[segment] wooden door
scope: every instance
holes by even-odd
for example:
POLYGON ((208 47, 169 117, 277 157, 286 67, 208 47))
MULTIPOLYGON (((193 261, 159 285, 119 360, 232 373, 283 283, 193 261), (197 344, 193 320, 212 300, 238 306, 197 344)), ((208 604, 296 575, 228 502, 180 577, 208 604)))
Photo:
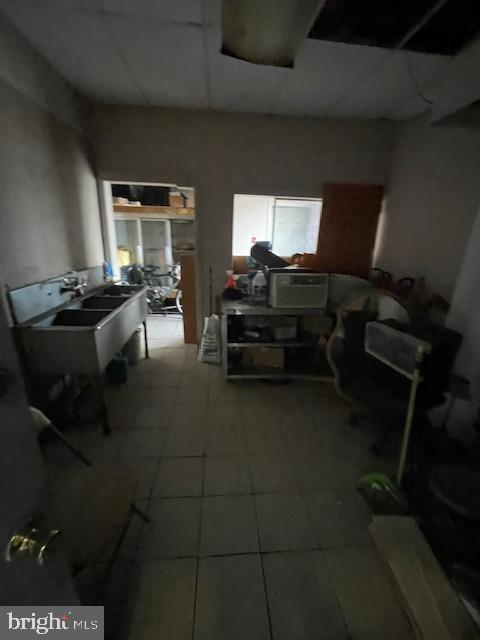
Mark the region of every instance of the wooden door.
POLYGON ((30 414, 17 356, 6 317, 4 300, 0 295, 0 606, 13 605, 78 605, 78 599, 61 545, 53 552, 46 555, 44 564, 40 563, 38 543, 31 553, 8 551, 13 536, 31 532, 33 526, 38 526, 39 532, 32 539, 38 540, 38 536, 48 535, 48 530, 57 523, 49 521, 43 510, 45 505, 44 466, 30 414))
POLYGON ((323 202, 315 264, 316 268, 332 273, 342 273, 354 275, 361 277, 367 277, 370 269, 377 228, 379 214, 381 209, 383 196, 383 187, 379 185, 351 184, 338 184, 331 183, 323 185, 323 202))

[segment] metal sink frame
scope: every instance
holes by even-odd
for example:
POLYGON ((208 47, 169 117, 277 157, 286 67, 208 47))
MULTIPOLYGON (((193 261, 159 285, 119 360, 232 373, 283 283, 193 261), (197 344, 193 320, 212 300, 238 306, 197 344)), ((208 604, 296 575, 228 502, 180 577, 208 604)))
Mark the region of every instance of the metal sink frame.
POLYGON ((124 296, 116 296, 116 297, 104 295, 91 295, 82 301, 81 306, 82 309, 97 309, 102 310, 109 309, 113 309, 118 307, 124 303, 126 299, 124 296))
POLYGON ((110 361, 125 344, 140 324, 145 323, 147 312, 146 287, 138 286, 120 300, 116 297, 106 297, 104 306, 98 302, 103 296, 103 288, 63 304, 40 317, 34 318, 16 327, 25 353, 29 369, 32 373, 43 374, 101 375, 110 361), (88 308, 91 303, 94 308, 88 308))
MULTIPOLYGON (((148 359, 148 349, 146 319, 148 309, 146 300, 147 286, 134 286, 108 285, 96 289, 83 296, 68 301, 14 327, 20 342, 28 371, 34 375, 63 375, 86 376, 96 378, 98 386, 103 390, 104 378, 103 374, 108 364, 122 348, 142 323, 144 328, 146 355, 148 359)), ((103 398, 102 419, 105 433, 109 433, 108 416, 103 398)))

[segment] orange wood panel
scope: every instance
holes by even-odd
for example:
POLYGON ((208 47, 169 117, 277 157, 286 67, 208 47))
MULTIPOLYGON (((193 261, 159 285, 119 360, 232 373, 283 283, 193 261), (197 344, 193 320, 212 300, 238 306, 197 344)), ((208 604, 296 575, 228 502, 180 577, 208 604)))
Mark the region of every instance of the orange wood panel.
POLYGON ((182 302, 183 306, 184 341, 188 344, 198 344, 196 308, 196 268, 194 255, 181 255, 180 259, 181 269, 182 302))
POLYGON ((235 274, 244 274, 248 273, 247 256, 232 256, 232 267, 235 274))
POLYGON ((382 204, 383 194, 383 189, 382 185, 356 184, 336 184, 331 183, 323 185, 323 201, 315 267, 323 271, 334 273, 346 273, 362 277, 367 277, 371 266, 372 254, 375 241, 378 219, 382 204))

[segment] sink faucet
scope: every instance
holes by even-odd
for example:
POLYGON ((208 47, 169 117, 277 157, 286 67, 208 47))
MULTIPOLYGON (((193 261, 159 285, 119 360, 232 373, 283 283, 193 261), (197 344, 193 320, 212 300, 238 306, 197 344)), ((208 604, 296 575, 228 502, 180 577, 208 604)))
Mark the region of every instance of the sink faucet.
POLYGON ((69 291, 73 293, 75 297, 79 297, 83 295, 85 290, 87 286, 87 282, 85 278, 80 279, 77 275, 67 276, 63 278, 63 285, 60 289, 61 294, 69 291))

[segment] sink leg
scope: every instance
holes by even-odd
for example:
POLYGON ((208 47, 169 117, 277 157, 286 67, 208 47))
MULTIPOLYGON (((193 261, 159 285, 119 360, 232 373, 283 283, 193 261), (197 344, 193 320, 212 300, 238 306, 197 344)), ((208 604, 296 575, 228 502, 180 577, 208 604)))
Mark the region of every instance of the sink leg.
POLYGON ((144 330, 145 351, 145 358, 148 359, 149 359, 148 339, 147 338, 147 325, 146 320, 142 322, 144 330))

